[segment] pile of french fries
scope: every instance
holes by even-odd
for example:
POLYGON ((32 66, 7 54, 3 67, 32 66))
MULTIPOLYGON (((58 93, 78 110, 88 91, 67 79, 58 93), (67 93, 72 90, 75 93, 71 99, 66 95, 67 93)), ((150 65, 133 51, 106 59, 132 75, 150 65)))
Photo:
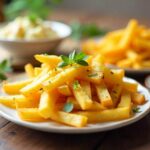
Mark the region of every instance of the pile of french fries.
POLYGON ((113 31, 114 32, 109 32, 104 38, 99 40, 100 41, 89 40, 83 43, 82 48, 85 53, 90 54, 102 54, 105 58, 105 63, 115 65, 121 68, 126 68, 141 69, 150 68, 150 28, 138 24, 137 20, 131 19, 133 20, 130 20, 126 28, 113 31))
POLYGON ((16 110, 19 116, 23 120, 33 122, 40 122, 52 120, 57 122, 71 126, 78 127, 84 127, 89 123, 93 123, 111 121, 115 121, 129 118, 133 116, 132 109, 136 107, 137 105, 141 105, 145 103, 145 96, 137 91, 138 84, 129 82, 123 81, 124 74, 124 70, 118 70, 110 69, 104 66, 103 61, 100 55, 94 56, 90 56, 85 60, 88 64, 87 66, 83 66, 75 63, 64 67, 58 67, 58 64, 62 61, 61 57, 53 55, 46 55, 43 54, 39 55, 35 55, 35 59, 41 63, 41 67, 34 67, 30 64, 25 65, 25 70, 28 76, 28 78, 22 81, 18 81, 13 83, 5 81, 2 86, 3 90, 8 95, 4 96, 0 96, 0 103, 16 110))

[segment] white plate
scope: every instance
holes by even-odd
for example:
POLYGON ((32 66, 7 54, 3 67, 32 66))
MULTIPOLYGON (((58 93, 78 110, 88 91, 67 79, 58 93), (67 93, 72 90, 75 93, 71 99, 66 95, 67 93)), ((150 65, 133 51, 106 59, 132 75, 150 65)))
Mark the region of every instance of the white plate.
MULTIPOLYGON (((138 113, 134 116, 132 118, 120 121, 115 121, 103 123, 89 124, 85 127, 81 128, 76 128, 68 126, 63 125, 52 121, 39 123, 34 123, 23 121, 19 118, 15 110, 8 108, 1 104, 0 105, 0 115, 8 120, 13 122, 19 125, 42 131, 48 132, 61 133, 67 133, 71 134, 76 133, 90 133, 106 131, 122 127, 128 125, 137 121, 144 117, 146 115, 147 115, 150 109, 150 95, 147 89, 143 87, 143 86, 139 84, 138 87, 138 91, 139 91, 145 95, 147 101, 148 102, 141 106, 139 106, 141 112, 138 113)), ((22 79, 26 77, 25 76, 24 74, 19 74, 21 75, 17 75, 11 78, 12 81, 17 81, 22 79)), ((135 80, 128 78, 124 78, 124 80, 131 82, 136 82, 135 80)), ((0 94, 4 94, 1 89, 0 94)))

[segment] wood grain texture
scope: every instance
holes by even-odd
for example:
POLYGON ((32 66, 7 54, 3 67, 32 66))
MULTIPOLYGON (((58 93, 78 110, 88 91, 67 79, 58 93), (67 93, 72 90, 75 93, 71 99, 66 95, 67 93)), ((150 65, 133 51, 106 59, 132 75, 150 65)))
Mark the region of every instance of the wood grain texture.
POLYGON ((23 127, 16 125, 12 123, 10 123, 4 128, 0 129, 0 150, 46 150, 89 150, 94 149, 95 145, 99 144, 101 140, 102 140, 105 133, 90 134, 78 135, 55 134, 51 133, 47 133, 33 130, 23 127))
POLYGON ((135 123, 126 127, 112 131, 109 132, 103 142, 97 149, 98 150, 149 150, 150 148, 150 114, 138 122, 135 123))
POLYGON ((9 121, 1 117, 0 118, 0 129, 6 126, 9 122, 9 121))

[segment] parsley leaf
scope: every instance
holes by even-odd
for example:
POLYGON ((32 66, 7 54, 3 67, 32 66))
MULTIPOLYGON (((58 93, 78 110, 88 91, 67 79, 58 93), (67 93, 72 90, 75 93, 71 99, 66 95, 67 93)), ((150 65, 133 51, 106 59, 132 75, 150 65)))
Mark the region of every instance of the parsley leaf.
POLYGON ((75 63, 83 66, 88 66, 88 63, 84 60, 86 60, 88 56, 82 52, 78 53, 76 53, 75 49, 73 52, 68 55, 70 56, 66 56, 62 55, 60 56, 62 60, 62 62, 58 64, 58 67, 66 67, 64 66, 75 64, 75 63))
POLYGON ((74 107, 73 103, 69 102, 68 102, 64 105, 63 110, 65 112, 71 112, 72 111, 74 107))
POLYGON ((69 59, 70 60, 67 56, 61 55, 61 58, 64 62, 69 63, 69 59))
POLYGON ((88 74, 88 77, 94 77, 98 76, 98 73, 94 73, 92 74, 88 74))
POLYGON ((79 88, 80 86, 79 82, 77 81, 79 80, 75 80, 73 84, 73 89, 75 90, 79 88))
POLYGON ((64 62, 60 62, 58 65, 58 67, 62 68, 68 65, 68 63, 64 62))
POLYGON ((133 113, 140 113, 141 112, 139 107, 135 107, 132 109, 133 113))
POLYGON ((74 50, 73 52, 69 54, 69 59, 70 59, 74 60, 76 55, 76 51, 74 50))
POLYGON ((11 66, 9 61, 5 59, 6 60, 3 60, 0 64, 0 71, 5 72, 11 72, 12 70, 11 66))
POLYGON ((88 63, 84 60, 77 60, 76 63, 81 65, 84 66, 88 66, 88 63))
POLYGON ((3 60, 0 64, 0 80, 4 80, 8 78, 6 76, 5 73, 13 71, 12 70, 12 69, 9 61, 7 60, 3 60))
POLYGON ((7 79, 6 75, 0 72, 0 82, 2 80, 6 80, 7 79))

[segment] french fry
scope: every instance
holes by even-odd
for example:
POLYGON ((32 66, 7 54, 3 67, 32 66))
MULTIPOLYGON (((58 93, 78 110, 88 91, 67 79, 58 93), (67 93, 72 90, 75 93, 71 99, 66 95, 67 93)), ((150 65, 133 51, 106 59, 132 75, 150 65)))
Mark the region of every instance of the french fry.
POLYGON ((150 47, 150 45, 149 40, 138 38, 137 38, 133 41, 133 45, 137 48, 142 49, 149 49, 150 47))
POLYGON ((118 105, 119 108, 126 107, 124 108, 129 108, 130 113, 131 111, 131 94, 130 93, 125 91, 125 92, 122 93, 120 103, 118 105))
POLYGON ((79 87, 71 89, 73 90, 73 93, 76 99, 83 110, 85 110, 89 109, 92 105, 92 103, 93 103, 91 99, 82 87, 79 85, 79 87))
POLYGON ((129 46, 135 34, 136 30, 138 24, 136 20, 131 20, 128 24, 126 29, 125 30, 123 34, 124 34, 119 44, 119 47, 124 48, 130 47, 129 46))
POLYGON ((105 68, 104 73, 104 79, 105 83, 111 86, 113 86, 113 85, 122 83, 122 82, 124 75, 124 70, 118 69, 117 70, 105 68))
POLYGON ((128 50, 126 54, 128 58, 136 60, 138 60, 138 53, 133 50, 128 50))
POLYGON ((88 122, 91 123, 100 122, 115 121, 126 119, 130 118, 130 113, 128 107, 123 107, 123 108, 107 109, 109 110, 97 111, 92 112, 86 111, 78 112, 78 114, 85 116, 88 118, 88 122))
POLYGON ((20 89, 21 89, 25 86, 31 83, 32 81, 32 79, 29 79, 25 80, 17 82, 7 83, 9 82, 3 82, 3 90, 8 94, 13 95, 20 94, 20 89))
POLYGON ((61 123, 76 127, 84 127, 87 123, 87 117, 80 115, 69 113, 64 112, 60 111, 56 114, 58 115, 53 116, 53 120, 54 120, 61 123))
POLYGON ((35 67, 34 70, 34 76, 36 77, 42 72, 42 68, 38 67, 35 67))
POLYGON ((23 100, 26 98, 22 95, 15 95, 11 96, 0 96, 0 104, 6 105, 7 107, 14 108, 15 110, 16 106, 16 103, 14 103, 18 100, 23 100))
POLYGON ((108 90, 104 82, 103 81, 100 85, 96 85, 96 89, 98 97, 102 105, 106 107, 112 107, 113 106, 113 102, 110 95, 108 90))
MULTIPOLYGON (((96 110, 100 110, 98 111, 103 110, 104 110, 107 108, 105 107, 101 104, 95 101, 94 100, 91 106, 88 110, 92 110, 90 111, 96 110)), ((78 110, 82 110, 81 106, 79 104, 74 97, 68 97, 67 100, 67 102, 71 102, 73 104, 74 108, 74 109, 78 110)))
POLYGON ((144 95, 136 92, 135 93, 131 93, 131 98, 133 103, 137 105, 141 105, 145 103, 146 101, 144 95))
POLYGON ((104 76, 105 75, 101 72, 89 71, 91 72, 86 72, 83 76, 77 77, 81 80, 82 80, 92 83, 96 84, 100 84, 104 76))
POLYGON ((131 68, 133 64, 133 60, 129 58, 125 59, 123 59, 117 63, 117 66, 121 68, 131 68))
POLYGON ((138 85, 139 84, 135 83, 125 82, 124 80, 123 85, 123 89, 131 92, 136 92, 137 91, 138 85))
MULTIPOLYGON (((51 77, 57 73, 53 71, 49 71, 48 73, 43 75, 44 76, 37 77, 29 84, 21 89, 20 92, 25 95, 30 95, 39 90, 42 88, 42 83, 47 80, 51 77)), ((41 74, 43 74, 42 72, 41 74)))
POLYGON ((119 101, 122 90, 122 85, 121 84, 118 84, 114 85, 114 86, 110 93, 113 103, 113 106, 116 107, 119 101))
POLYGON ((87 110, 97 111, 95 110, 99 111, 97 110, 101 111, 99 110, 104 110, 108 109, 101 104, 95 101, 93 101, 92 106, 87 110))
POLYGON ((102 79, 103 79, 104 75, 102 71, 104 69, 103 65, 104 67, 103 60, 103 59, 101 55, 98 55, 92 59, 91 64, 91 68, 89 68, 85 74, 86 74, 86 78, 84 75, 83 79, 84 77, 84 80, 86 80, 92 83, 96 84, 100 84, 102 79))
POLYGON ((57 96, 55 92, 51 93, 53 92, 49 93, 47 92, 43 92, 41 96, 40 102, 39 105, 39 112, 42 117, 46 119, 49 118, 50 118, 54 115, 55 111, 55 105, 57 96))
POLYGON ((89 97, 90 98, 92 98, 91 91, 90 83, 85 81, 81 81, 80 84, 81 86, 89 97))
POLYGON ((21 97, 23 98, 19 98, 15 100, 15 104, 17 109, 24 108, 38 108, 39 102, 39 98, 31 97, 33 98, 27 97, 21 97))
POLYGON ((60 86, 57 88, 59 93, 66 96, 71 96, 72 94, 72 93, 68 85, 63 85, 61 86, 60 86))
POLYGON ((42 64, 41 65, 41 69, 44 70, 52 70, 53 68, 48 64, 44 63, 42 64))
POLYGON ((32 65, 33 64, 29 64, 25 65, 25 71, 27 74, 29 78, 33 78, 34 76, 34 69, 32 65))
POLYGON ((42 122, 47 121, 49 120, 45 119, 42 117, 41 116, 39 112, 38 108, 20 108, 22 109, 17 109, 18 114, 21 119, 25 121, 34 122, 42 122))
POLYGON ((74 67, 70 68, 68 68, 58 74, 52 78, 51 78, 47 81, 43 83, 44 89, 50 91, 66 83, 66 82, 70 82, 72 81, 77 77, 82 74, 82 70, 83 70, 82 68, 78 68, 78 69, 74 67))
POLYGON ((93 70, 99 72, 104 70, 104 58, 100 55, 98 55, 93 58, 91 66, 92 66, 93 70))
POLYGON ((141 63, 141 64, 143 68, 149 68, 150 66, 150 60, 146 60, 141 63))
POLYGON ((35 55, 35 59, 42 63, 45 63, 51 66, 51 68, 55 68, 61 60, 61 58, 57 56, 53 55, 35 55))

